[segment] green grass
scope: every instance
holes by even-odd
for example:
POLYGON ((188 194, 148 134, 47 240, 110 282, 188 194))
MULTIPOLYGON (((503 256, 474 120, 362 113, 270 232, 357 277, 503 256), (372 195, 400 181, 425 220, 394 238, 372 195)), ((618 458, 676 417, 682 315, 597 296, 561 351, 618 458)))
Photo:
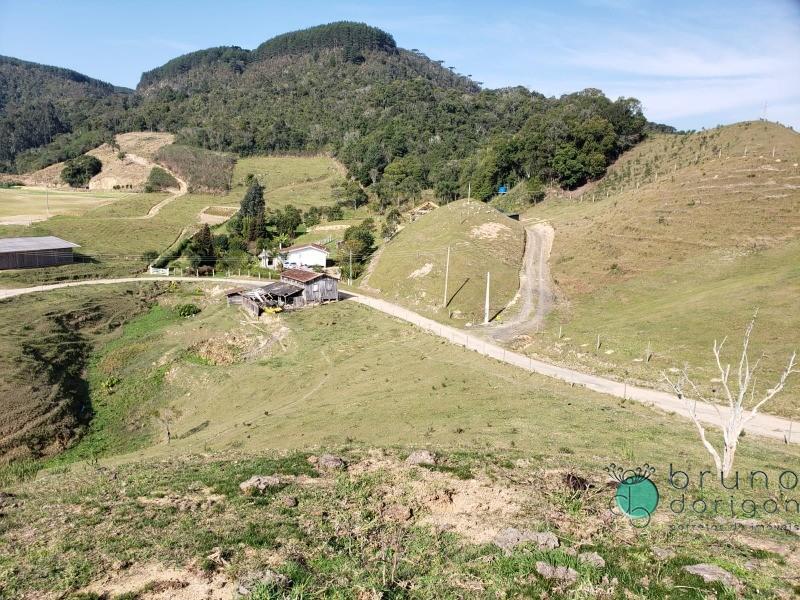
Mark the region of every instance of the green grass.
MULTIPOLYGON (((203 311, 191 319, 178 319, 171 307, 186 301, 186 292, 178 290, 161 298, 162 305, 125 326, 123 335, 94 356, 88 372, 90 399, 98 417, 89 434, 63 460, 111 455, 130 450, 142 456, 226 450, 245 444, 250 451, 355 443, 369 445, 406 445, 422 442, 451 448, 518 449, 547 456, 556 448, 570 448, 569 460, 577 464, 600 461, 644 462, 667 458, 675 447, 680 458, 703 464, 707 462, 689 423, 633 403, 619 401, 527 373, 458 348, 362 306, 345 302, 280 316, 257 327, 242 322, 240 311, 218 299, 202 301, 203 311), (227 352, 222 352, 231 337, 245 342, 227 352), (198 357, 234 357, 216 365, 198 357), (262 351, 245 360, 248 352, 261 343, 268 340, 262 351), (172 443, 165 444, 166 422, 172 434, 172 443), (630 431, 619 424, 634 422, 640 424, 630 431), (115 377, 110 395, 106 381, 115 377)), ((762 460, 780 446, 743 443, 740 453, 762 460)))
POLYGON ((0 342, 0 451, 0 464, 8 460, 21 460, 54 454, 63 450, 84 430, 91 412, 84 372, 93 350, 117 334, 119 325, 145 308, 157 292, 154 287, 146 286, 121 286, 111 290, 93 289, 56 291, 49 294, 0 301, 0 325, 4 333, 0 342))
POLYGON ((16 219, 28 221, 43 220, 49 216, 62 215, 79 215, 103 205, 118 202, 125 202, 138 195, 122 192, 55 190, 32 187, 16 187, 8 189, 0 189, 0 222, 16 219))
POLYGON ((524 247, 524 234, 520 223, 479 202, 463 200, 442 206, 407 226, 386 244, 367 282, 368 286, 388 299, 404 305, 426 316, 445 322, 459 325, 482 322, 487 272, 491 272, 491 296, 490 317, 501 311, 513 298, 519 286, 519 275, 524 247), (447 247, 451 248, 447 308, 442 307, 443 301, 447 247))
POLYGON ((333 159, 323 156, 310 157, 278 156, 253 156, 239 159, 234 170, 231 194, 240 198, 244 195, 245 189, 244 180, 249 173, 255 175, 265 187, 265 198, 268 208, 279 208, 291 204, 301 209, 332 204, 331 185, 343 177, 344 171, 333 159))
MULTIPOLYGON (((0 590, 9 595, 76 592, 121 562, 181 566, 193 563, 235 579, 268 566, 292 579, 288 597, 345 596, 358 588, 400 595, 412 579, 421 598, 484 595, 569 597, 576 588, 592 597, 603 586, 649 598, 663 597, 678 584, 726 598, 732 592, 682 572, 684 564, 718 563, 744 581, 746 596, 785 588, 795 539, 787 532, 746 532, 762 541, 753 546, 738 534, 671 527, 705 523, 703 518, 660 511, 650 528, 633 533, 625 520, 602 526, 611 491, 604 487, 606 464, 654 464, 664 508, 680 494, 665 483, 670 463, 695 475, 710 464, 690 424, 676 417, 514 369, 438 339, 360 305, 342 302, 246 324, 238 309, 192 288, 172 286, 155 307, 126 324, 120 335, 94 353, 87 372, 95 420, 85 439, 38 474, 28 463, 4 478, 23 503, 0 522, 0 532, 13 543, 0 546, 0 590), (465 500, 490 488, 489 497, 520 503, 519 511, 507 516, 492 507, 464 513, 489 528, 512 526, 556 532, 563 547, 547 552, 523 545, 507 555, 491 544, 473 541, 459 528, 445 532, 428 521, 449 494, 465 500), (562 594, 534 572, 537 560, 578 570, 579 583, 562 594), (210 346, 219 349, 231 340, 247 340, 244 351, 277 339, 247 359, 243 350, 225 365, 197 359, 210 346), (344 455, 353 468, 317 478, 306 457, 327 449, 344 455), (238 484, 253 474, 283 474, 284 482, 263 497, 247 498, 238 493, 238 484), (411 448, 434 449, 440 460, 434 468, 401 467, 411 448), (609 565, 601 570, 580 563, 567 550, 581 546, 600 552, 609 565), (566 471, 588 477, 595 487, 585 493, 569 491, 559 482, 566 471), (413 508, 413 520, 403 525, 386 516, 385 508, 398 503, 413 508), (190 300, 203 310, 190 319, 176 317, 175 307, 190 300), (649 552, 656 545, 674 550, 676 557, 658 563, 649 552), (228 564, 221 568, 206 558, 218 547, 228 564), (288 477, 301 475, 321 480, 310 484, 288 477), (297 497, 298 508, 287 508, 283 499, 297 497), (163 425, 168 422, 173 438, 166 444, 163 425), (766 541, 781 552, 760 551, 766 541), (744 566, 756 558, 758 570, 744 566)), ((798 449, 770 441, 745 437, 740 446, 736 468, 779 470, 797 463, 798 449)), ((798 516, 783 514, 768 518, 795 523, 798 516)), ((710 489, 703 494, 710 501, 721 495, 710 489)), ((758 489, 752 496, 763 501, 767 495, 758 489)))
MULTIPOLYGON (((800 197, 794 184, 794 164, 800 157, 800 135, 773 124, 746 123, 686 136, 656 135, 622 157, 604 180, 577 199, 551 197, 525 214, 528 220, 546 220, 556 228, 550 270, 559 293, 557 309, 550 315, 543 333, 528 342, 528 352, 559 362, 651 386, 658 385, 662 372, 689 364, 699 384, 709 392, 718 376, 712 352, 713 340, 727 337, 727 361, 737 364, 743 330, 757 307, 760 311, 751 346, 753 361, 764 352, 758 384, 759 393, 773 384, 800 341, 796 333, 800 324, 800 240, 800 197), (643 361, 649 342, 653 356, 649 363, 643 361), (598 333, 603 347, 595 351, 598 333)), ((795 376, 782 394, 766 407, 766 411, 795 418, 800 417, 800 382, 795 376)))

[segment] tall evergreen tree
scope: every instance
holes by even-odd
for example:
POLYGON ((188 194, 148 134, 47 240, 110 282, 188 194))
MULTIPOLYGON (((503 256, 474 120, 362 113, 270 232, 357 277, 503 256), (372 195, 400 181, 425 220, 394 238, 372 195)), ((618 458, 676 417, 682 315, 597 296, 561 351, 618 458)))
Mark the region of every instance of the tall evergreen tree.
POLYGON ((255 217, 260 213, 264 214, 265 208, 264 193, 264 189, 258 180, 254 179, 248 188, 241 202, 239 214, 244 218, 255 217))
POLYGON ((216 254, 213 241, 213 236, 207 223, 203 225, 194 237, 192 243, 192 249, 193 253, 198 256, 200 265, 213 265, 216 261, 216 254))

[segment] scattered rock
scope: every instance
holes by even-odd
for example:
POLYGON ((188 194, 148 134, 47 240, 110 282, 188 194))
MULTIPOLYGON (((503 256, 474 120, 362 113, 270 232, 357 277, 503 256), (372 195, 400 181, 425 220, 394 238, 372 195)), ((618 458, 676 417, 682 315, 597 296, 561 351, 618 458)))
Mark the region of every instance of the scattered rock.
POLYGON ((318 462, 318 457, 315 455, 311 455, 307 457, 307 461, 309 464, 316 465, 318 462))
POLYGON ((236 593, 234 597, 238 598, 248 596, 255 590, 258 585, 262 585, 270 587, 286 588, 291 585, 291 580, 285 576, 268 569, 255 572, 246 575, 236 582, 236 593))
POLYGON ((413 514, 412 508, 402 505, 394 505, 387 508, 384 512, 385 517, 390 520, 400 522, 406 522, 410 520, 413 514))
POLYGON ((604 568, 606 564, 604 559, 596 552, 586 552, 584 553, 579 553, 577 557, 579 562, 598 568, 604 568))
POLYGON ((714 582, 720 582, 729 587, 736 588, 740 586, 739 580, 732 574, 718 566, 711 564, 701 563, 682 567, 685 572, 699 576, 707 583, 714 582))
POLYGON ((551 550, 556 548, 560 545, 558 539, 552 532, 534 532, 526 530, 520 530, 513 528, 509 528, 499 531, 492 542, 509 554, 517 545, 528 543, 533 543, 540 550, 551 550))
POLYGON ((256 475, 238 485, 240 489, 245 495, 255 495, 264 494, 269 488, 278 488, 281 484, 280 480, 276 475, 268 476, 256 475))
POLYGON ((666 549, 654 546, 652 549, 652 553, 655 558, 660 561, 667 561, 676 556, 675 552, 669 549, 666 549))
POLYGON ((432 465, 436 464, 436 458, 434 454, 427 450, 416 450, 407 457, 405 462, 409 465, 432 465))
POLYGON ((318 457, 316 464, 319 469, 330 470, 340 470, 346 468, 346 462, 341 458, 337 456, 329 454, 324 454, 318 457))
POLYGON ((293 496, 291 496, 283 498, 283 503, 284 507, 291 508, 297 507, 299 503, 298 498, 293 496))
POLYGON ((554 566, 538 560, 535 565, 537 573, 546 579, 551 580, 557 580, 569 584, 575 583, 577 580, 579 575, 575 570, 569 567, 559 566, 554 566))

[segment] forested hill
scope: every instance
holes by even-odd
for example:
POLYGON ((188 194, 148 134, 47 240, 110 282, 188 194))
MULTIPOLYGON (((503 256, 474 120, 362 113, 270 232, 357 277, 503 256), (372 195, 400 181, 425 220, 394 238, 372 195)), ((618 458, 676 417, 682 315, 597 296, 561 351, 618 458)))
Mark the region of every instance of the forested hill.
POLYGON ((52 162, 57 150, 87 132, 162 130, 176 133, 181 143, 241 154, 326 151, 334 153, 362 185, 371 187, 386 204, 409 197, 430 186, 444 199, 465 195, 468 185, 479 198, 489 197, 500 184, 511 185, 526 178, 534 195, 542 182, 554 181, 571 188, 603 174, 607 165, 620 153, 641 140, 647 123, 636 99, 609 100, 600 91, 591 89, 552 99, 520 87, 488 91, 468 77, 416 50, 399 49, 390 34, 364 24, 339 22, 277 36, 252 51, 236 47, 218 47, 181 56, 143 75, 135 94, 87 105, 80 127, 57 133, 52 144, 14 156, 16 170, 52 162))
POLYGON ((69 134, 82 129, 86 132, 92 129, 97 134, 84 134, 85 144, 75 143, 75 150, 82 152, 95 146, 98 139, 102 137, 100 131, 107 130, 110 124, 102 120, 102 115, 108 113, 108 107, 120 104, 123 97, 130 95, 133 91, 114 86, 68 69, 29 62, 10 57, 0 56, 0 170, 10 170, 16 157, 25 150, 50 144, 62 134, 69 134))

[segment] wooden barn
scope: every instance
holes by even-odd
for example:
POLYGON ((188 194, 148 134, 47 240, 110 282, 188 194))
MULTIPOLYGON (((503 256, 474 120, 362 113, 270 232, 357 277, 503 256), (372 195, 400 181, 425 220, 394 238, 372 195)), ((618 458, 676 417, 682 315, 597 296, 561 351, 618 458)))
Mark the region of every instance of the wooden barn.
POLYGON ((47 267, 73 263, 73 249, 81 246, 54 236, 0 238, 0 270, 47 267))
POLYGON ((328 274, 301 269, 290 269, 282 272, 280 281, 271 283, 257 288, 249 289, 238 288, 227 292, 226 296, 228 304, 240 304, 242 308, 254 317, 258 317, 266 307, 274 307, 286 310, 291 310, 304 307, 338 300, 338 279, 328 274))

